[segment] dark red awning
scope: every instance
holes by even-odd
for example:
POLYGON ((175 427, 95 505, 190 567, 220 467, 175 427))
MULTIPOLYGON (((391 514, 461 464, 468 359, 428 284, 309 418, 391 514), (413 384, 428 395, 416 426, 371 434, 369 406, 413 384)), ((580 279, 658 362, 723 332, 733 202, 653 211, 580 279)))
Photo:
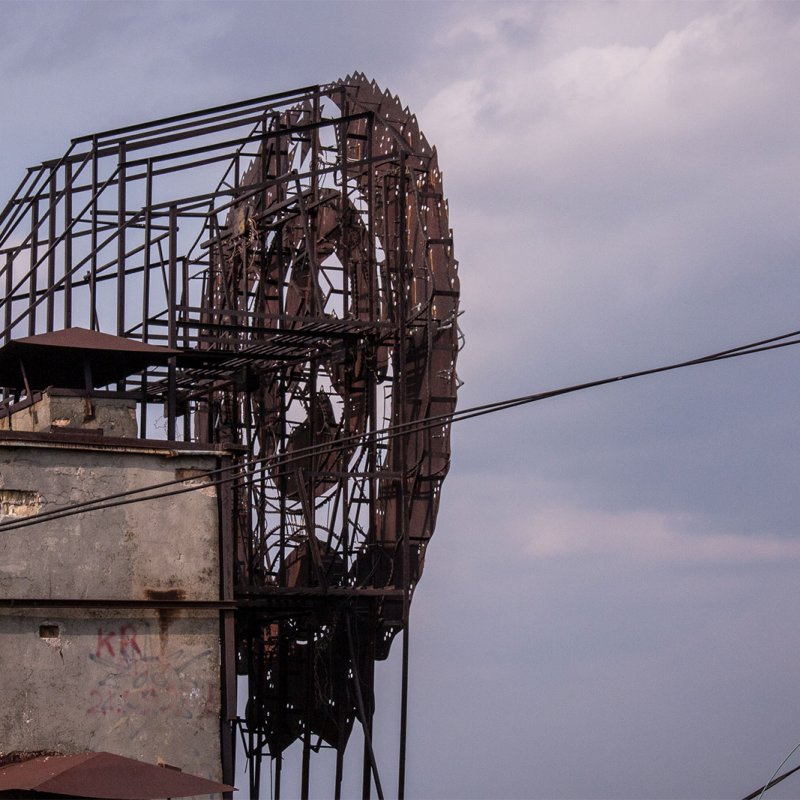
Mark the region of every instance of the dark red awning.
POLYGON ((0 386, 24 388, 22 363, 30 389, 42 389, 52 386, 60 388, 86 389, 85 366, 89 367, 93 388, 112 384, 151 366, 165 365, 171 357, 179 355, 181 351, 82 328, 70 328, 11 341, 0 349, 0 386))
POLYGON ((112 800, 155 800, 233 791, 234 787, 208 780, 173 768, 160 766, 106 752, 85 752, 71 755, 41 756, 0 768, 0 792, 17 791, 33 791, 52 794, 112 800))

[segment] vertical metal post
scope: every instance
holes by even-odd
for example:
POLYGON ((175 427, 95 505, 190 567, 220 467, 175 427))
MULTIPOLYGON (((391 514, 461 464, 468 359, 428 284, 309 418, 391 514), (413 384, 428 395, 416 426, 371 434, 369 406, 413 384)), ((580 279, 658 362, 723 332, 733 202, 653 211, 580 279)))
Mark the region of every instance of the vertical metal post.
POLYGON ((364 741, 362 767, 362 800, 370 800, 371 794, 371 784, 374 754, 372 747, 372 725, 374 710, 374 632, 377 626, 377 613, 376 602, 375 598, 370 598, 369 603, 368 630, 372 632, 366 647, 367 652, 363 662, 365 666, 364 675, 359 677, 357 674, 356 680, 362 680, 367 691, 365 698, 362 691, 363 709, 362 725, 364 730, 364 741))
POLYGON ((142 310, 142 341, 149 342, 149 323, 151 271, 152 227, 153 177, 152 172, 153 168, 152 159, 148 159, 147 163, 145 183, 145 206, 144 231, 143 277, 142 310))
POLYGON ((4 308, 5 315, 4 322, 5 333, 4 338, 4 343, 7 344, 11 339, 12 302, 13 282, 13 267, 14 259, 11 251, 6 253, 5 272, 5 285, 4 308))
MULTIPOLYGON (((365 769, 370 769, 375 779, 376 789, 379 800, 383 800, 383 793, 375 759, 371 733, 372 727, 371 722, 374 710, 374 636, 369 637, 367 656, 363 659, 368 669, 368 676, 363 680, 369 693, 365 702, 362 690, 362 679, 359 668, 359 655, 354 645, 350 612, 349 608, 345 613, 344 619, 351 661, 352 676, 359 718, 364 732, 364 752, 365 769)), ((362 785, 362 794, 363 800, 369 800, 371 786, 368 778, 365 774, 362 785)), ((376 606, 373 598, 370 602, 370 630, 374 629, 374 624, 376 620, 376 606)))
MULTIPOLYGON (((410 602, 410 541, 408 528, 409 514, 406 493, 406 472, 408 468, 407 447, 407 433, 402 429, 395 451, 399 453, 398 503, 400 544, 402 549, 402 579, 403 601, 402 613, 403 627, 403 661, 401 683, 401 710, 398 779, 398 800, 403 800, 405 793, 405 779, 407 728, 409 642, 408 629, 410 602)), ((400 356, 399 364, 407 365, 406 293, 406 282, 412 278, 408 273, 407 258, 407 232, 406 227, 408 199, 405 152, 400 152, 400 170, 398 190, 399 230, 398 255, 398 298, 399 340, 397 344, 400 356)), ((398 382, 398 409, 397 424, 402 425, 406 422, 406 398, 407 375, 403 372, 398 382)))
MULTIPOLYGON (((152 225, 152 195, 153 189, 152 160, 148 158, 146 171, 145 186, 144 250, 143 259, 142 310, 142 341, 146 343, 149 341, 149 315, 151 271, 152 225)), ((140 420, 141 426, 140 437, 146 438, 147 424, 147 371, 142 374, 140 413, 140 420)))
MULTIPOLYGON (((314 632, 309 619, 307 634, 305 713, 305 725, 303 737, 302 782, 301 796, 302 800, 308 800, 309 794, 310 755, 311 749, 311 731, 309 722, 314 700, 314 632)), ((309 553, 313 552, 317 545, 316 541, 315 510, 314 505, 316 472, 317 466, 322 460, 311 457, 306 491, 308 497, 306 519, 309 553)), ((317 377, 318 365, 316 359, 311 361, 309 380, 310 387, 309 440, 312 444, 317 444, 317 377)), ((309 278, 313 310, 313 298, 317 295, 316 273, 312 270, 309 278)), ((312 166, 312 179, 316 187, 316 159, 312 166)), ((303 484, 304 477, 301 470, 297 480, 299 485, 303 484)), ((314 251, 316 239, 312 238, 308 245, 314 251)), ((316 262, 316 252, 309 252, 309 258, 316 262)))
MULTIPOLYGON (((277 327, 280 331, 284 324, 283 319, 286 309, 286 278, 287 272, 286 255, 284 247, 287 239, 285 227, 281 225, 275 229, 275 235, 278 239, 277 254, 277 273, 278 315, 277 327)), ((287 488, 287 469, 282 467, 278 480, 278 485, 280 498, 279 565, 284 565, 286 560, 288 519, 286 498, 287 488)), ((284 177, 287 167, 283 158, 283 145, 279 120, 276 123, 275 150, 275 172, 279 181, 276 188, 276 202, 282 201, 286 193, 284 177)), ((282 451, 286 448, 288 434, 285 410, 283 407, 279 417, 279 446, 282 451)), ((287 379, 286 368, 282 367, 279 373, 279 396, 282 407, 286 403, 287 379)), ((281 664, 281 676, 285 675, 285 664, 281 664)), ((285 681, 282 676, 280 691, 285 687, 285 681)))
MULTIPOLYGON (((319 196, 319 149, 320 145, 319 136, 319 127, 313 126, 310 131, 312 150, 311 177, 314 203, 318 202, 319 196)), ((312 109, 313 119, 315 123, 319 121, 321 117, 321 109, 319 92, 317 91, 314 95, 312 102, 312 109)), ((316 255, 314 259, 316 262, 316 255)))
POLYGON ((377 305, 376 300, 378 296, 377 269, 375 246, 375 168, 372 161, 373 157, 373 137, 374 117, 372 113, 367 119, 367 151, 366 149, 368 175, 367 179, 368 233, 369 240, 368 246, 369 284, 369 319, 373 322, 377 320, 377 305))
MULTIPOLYGON (((183 348, 188 349, 190 345, 188 320, 188 312, 186 309, 190 306, 189 297, 189 263, 188 258, 184 256, 180 259, 181 263, 181 278, 182 282, 181 299, 180 304, 182 308, 180 315, 181 327, 183 331, 183 348)), ((183 412, 183 440, 187 442, 191 440, 191 420, 189 410, 189 401, 187 400, 184 405, 183 412)))
POLYGON ((248 699, 250 704, 255 706, 255 730, 250 722, 253 714, 252 709, 248 717, 249 760, 250 774, 249 779, 251 797, 261 798, 261 768, 262 758, 260 733, 263 725, 263 708, 256 690, 256 681, 263 673, 263 627, 262 622, 251 615, 248 619, 247 629, 250 647, 248 662, 248 699))
MULTIPOLYGON (((340 238, 341 253, 339 257, 342 269, 342 318, 347 320, 359 317, 358 297, 351 308, 349 289, 351 277, 352 259, 344 224, 349 204, 346 162, 346 148, 347 132, 346 125, 340 123, 341 154, 341 191, 339 212, 341 221, 340 238)), ((342 475, 339 481, 339 494, 341 498, 341 533, 340 543, 342 560, 346 570, 350 565, 350 552, 351 544, 349 490, 351 479, 348 474, 346 456, 342 456, 342 475)), ((343 760, 346 741, 341 735, 345 722, 343 704, 340 700, 337 704, 338 726, 339 730, 337 742, 336 757, 335 794, 337 800, 341 797, 341 785, 343 773, 343 760)), ((352 395, 346 379, 342 383, 342 410, 343 420, 352 407, 352 395)), ((344 369, 347 370, 347 361, 351 358, 355 359, 355 349, 352 340, 345 343, 344 369)), ((331 530, 335 528, 336 520, 331 519, 331 530)))
POLYGON ((274 800, 281 800, 282 771, 283 763, 283 756, 280 752, 275 758, 274 800))
MULTIPOLYGON (((346 230, 345 220, 350 212, 348 192, 348 181, 347 164, 348 150, 347 146, 348 138, 348 127, 346 123, 340 123, 339 127, 340 133, 340 170, 341 190, 340 207, 339 212, 341 221, 342 231, 346 230)), ((349 318, 349 282, 350 276, 349 272, 351 259, 349 249, 349 243, 346 235, 341 235, 342 252, 341 259, 343 270, 342 278, 343 282, 342 288, 343 318, 349 318)))
POLYGON ((185 256, 180 259, 181 263, 181 281, 182 285, 180 303, 181 308, 180 315, 181 326, 183 330, 183 347, 188 348, 190 344, 189 331, 189 327, 185 324, 189 317, 189 313, 187 309, 190 305, 190 299, 189 260, 185 256))
POLYGON ((31 215, 30 258, 30 269, 28 275, 29 287, 28 336, 33 336, 36 332, 36 299, 38 286, 37 276, 39 211, 38 196, 32 200, 31 215))
POLYGON ((119 145, 118 167, 117 220, 117 273, 116 316, 117 320, 116 329, 118 336, 124 336, 125 326, 126 235, 126 148, 123 140, 119 145))
POLYGON ((97 258, 98 236, 98 201, 97 197, 98 189, 98 146, 96 138, 92 139, 92 147, 91 192, 92 195, 91 214, 90 245, 91 249, 89 282, 90 286, 90 304, 89 313, 91 330, 98 330, 97 307, 97 258))
MULTIPOLYGON (((314 694, 314 685, 312 680, 314 665, 313 642, 313 630, 309 629, 307 633, 306 656, 305 701, 305 718, 303 736, 302 771, 301 782, 301 800, 309 800, 310 781, 311 728, 309 723, 314 694)), ((314 532, 310 531, 308 536, 313 536, 314 532)))
POLYGON ((343 702, 339 701, 337 704, 337 713, 338 731, 336 751, 335 783, 334 794, 334 800, 341 800, 344 755, 346 746, 346 740, 343 734, 345 723, 345 711, 343 702))
POLYGON ((168 359, 167 402, 167 439, 170 441, 176 441, 176 436, 177 399, 176 395, 177 391, 176 378, 177 368, 175 356, 168 359))
POLYGON ((56 249, 55 245, 56 233, 57 174, 57 170, 52 166, 49 176, 48 218, 47 271, 46 326, 47 333, 54 330, 54 296, 56 249))
MULTIPOLYGON (((377 417, 378 413, 377 397, 378 387, 376 371, 377 353, 373 345, 371 352, 371 363, 368 374, 369 408, 368 417, 369 444, 368 457, 369 489, 369 526, 367 536, 367 548, 374 559, 374 549, 377 538, 378 516, 377 494, 379 485, 376 477, 378 466, 378 446, 375 434, 379 426, 377 417)), ((368 219, 370 283, 369 314, 370 322, 374 324, 378 321, 379 307, 376 301, 377 282, 375 273, 377 266, 375 255, 375 220, 377 203, 375 198, 372 163, 370 164, 368 186, 368 219)), ((362 778, 362 794, 368 798, 370 790, 369 782, 370 778, 365 762, 362 778)), ((368 129, 368 153, 372 152, 371 117, 368 129)), ((367 737, 371 737, 371 721, 369 733, 365 732, 365 757, 368 742, 367 737)), ((370 604, 370 626, 375 621, 370 604)), ((385 258, 389 257, 384 248, 385 258)))
MULTIPOLYGON (((402 655, 401 696, 401 711, 398 782, 398 800, 402 800, 405 796, 406 761, 408 710, 409 657, 409 610, 404 607, 403 646, 402 655)), ((404 606, 407 606, 404 596, 404 606)))
POLYGON ((178 214, 176 205, 171 205, 169 209, 168 254, 168 301, 168 346, 175 349, 177 345, 177 263, 178 258, 177 251, 177 224, 178 214))
POLYGON ((72 328, 72 281, 73 259, 73 245, 72 222, 73 211, 72 162, 68 159, 65 164, 64 211, 64 226, 65 230, 64 243, 64 305, 63 310, 64 328, 72 328))
MULTIPOLYGON (((177 293, 177 206, 171 205, 169 211, 169 267, 168 290, 168 344, 169 348, 175 348, 177 343, 177 325, 176 315, 177 293)), ((169 359, 168 370, 167 424, 167 438, 171 441, 175 441, 176 431, 176 390, 176 363, 174 357, 169 359)))

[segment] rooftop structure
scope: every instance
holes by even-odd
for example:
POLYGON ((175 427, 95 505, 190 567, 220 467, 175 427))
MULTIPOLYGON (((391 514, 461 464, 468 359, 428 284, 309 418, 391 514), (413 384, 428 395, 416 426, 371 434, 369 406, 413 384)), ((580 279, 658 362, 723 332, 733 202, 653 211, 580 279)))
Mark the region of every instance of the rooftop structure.
MULTIPOLYGON (((337 755, 331 793, 340 797, 347 742, 356 720, 363 731, 362 794, 382 793, 372 734, 375 666, 402 631, 403 663, 398 795, 404 794, 409 610, 431 536, 450 459, 450 414, 456 409, 459 283, 437 155, 400 101, 357 73, 337 81, 74 139, 64 156, 30 169, 0 216, 0 445, 9 462, 21 465, 5 504, 7 537, 25 532, 14 555, 31 584, 3 587, 0 600, 25 599, 39 613, 48 599, 45 633, 76 612, 82 623, 63 622, 63 631, 102 629, 95 656, 163 654, 161 621, 167 609, 171 637, 187 633, 186 619, 214 619, 219 673, 204 672, 200 693, 217 681, 218 696, 206 708, 216 715, 221 773, 213 779, 231 783, 236 734, 244 741, 253 797, 262 793, 261 761, 274 759, 272 792, 280 797, 283 754, 294 741, 302 742, 302 795, 309 793, 312 752, 331 747, 337 755), (59 564, 37 561, 26 538, 71 554, 59 577, 59 564), (122 603, 137 603, 136 653, 122 603), (75 600, 105 601, 101 624, 75 600), (237 673, 248 695, 237 714, 237 673), (113 558, 119 573, 105 573, 104 560, 113 558)), ((53 638, 35 633, 25 614, 11 611, 23 659, 53 638)), ((171 724, 170 712, 154 714, 137 735, 160 737, 171 724)), ((69 674, 94 675, 96 660, 69 674)))

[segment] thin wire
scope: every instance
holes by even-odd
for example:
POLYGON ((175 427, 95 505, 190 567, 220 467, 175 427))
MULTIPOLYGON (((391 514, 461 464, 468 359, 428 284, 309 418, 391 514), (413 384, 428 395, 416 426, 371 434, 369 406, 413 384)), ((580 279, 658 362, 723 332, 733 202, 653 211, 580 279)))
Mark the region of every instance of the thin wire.
MULTIPOLYGON (((458 422, 545 399, 602 385, 657 373, 787 346, 800 343, 800 339, 764 347, 755 347, 759 342, 692 360, 539 393, 472 407, 467 409, 378 429, 371 434, 358 434, 329 442, 297 449, 290 454, 271 455, 247 462, 247 469, 260 464, 263 469, 272 467, 274 478, 288 473, 274 471, 275 467, 286 466, 309 456, 344 449, 351 444, 370 438, 380 441, 397 436, 404 432, 418 432, 447 423, 458 422)), ((199 489, 209 485, 196 478, 219 476, 243 468, 239 463, 198 474, 189 486, 185 485, 186 479, 176 479, 63 507, 26 519, 0 525, 0 530, 12 530, 77 514, 171 496, 199 489), (181 488, 166 492, 134 496, 177 485, 184 484, 181 488)), ((215 481, 219 485, 243 477, 238 473, 215 481)), ((786 334, 763 341, 773 342, 796 334, 786 334)), ((256 480, 256 471, 251 477, 244 477, 244 484, 256 480)))
POLYGON ((257 472, 253 467, 260 466, 259 474, 265 469, 272 469, 274 478, 290 473, 274 471, 312 456, 330 453, 363 442, 381 442, 404 434, 421 432, 431 428, 463 421, 575 392, 632 379, 800 344, 800 339, 784 340, 800 334, 799 330, 694 359, 537 393, 475 406, 465 409, 389 426, 370 432, 343 437, 324 444, 315 444, 286 453, 261 457, 242 464, 234 464, 207 471, 192 477, 192 484, 187 486, 185 478, 170 480, 66 506, 29 518, 0 524, 0 531, 9 531, 78 514, 146 501, 169 497, 207 487, 209 483, 198 479, 217 478, 212 482, 219 485, 232 481, 243 479, 244 484, 255 481, 257 472), (180 488, 162 492, 157 491, 182 484, 180 488), (242 476, 242 469, 250 470, 251 476, 242 476))
POLYGON ((765 786, 757 789, 742 800, 756 800, 763 795, 764 791, 776 785, 795 773, 800 769, 800 765, 788 771, 776 778, 771 779, 765 786))
POLYGON ((762 799, 765 793, 772 783, 772 782, 789 759, 800 749, 800 743, 798 743, 781 763, 761 790, 760 794, 758 796, 758 800, 762 799))

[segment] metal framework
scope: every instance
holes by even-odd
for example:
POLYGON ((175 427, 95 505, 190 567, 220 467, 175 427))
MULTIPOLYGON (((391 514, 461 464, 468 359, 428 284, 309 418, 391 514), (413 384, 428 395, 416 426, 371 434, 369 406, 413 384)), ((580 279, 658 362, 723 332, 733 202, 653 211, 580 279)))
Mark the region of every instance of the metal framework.
MULTIPOLYGON (((302 794, 308 796, 311 753, 324 746, 336 749, 335 796, 340 796, 345 748, 355 719, 364 727, 363 796, 382 791, 371 741, 375 661, 387 657, 393 637, 403 630, 403 664, 398 795, 404 794, 410 600, 422 568, 450 458, 449 422, 423 422, 456 409, 459 283, 437 157, 407 108, 360 73, 328 85, 314 86, 74 139, 62 158, 31 168, 0 216, 0 322, 3 342, 79 326, 177 350, 181 354, 105 388, 138 397, 140 437, 224 444, 234 455, 234 481, 220 480, 223 569, 222 600, 233 604, 221 612, 226 687, 224 760, 230 777, 235 729, 240 729, 249 762, 252 797, 260 794, 262 756, 274 758, 272 793, 280 797, 282 753, 296 739, 303 741, 302 794), (246 715, 236 718, 236 673, 249 677, 246 715)), ((29 398, 34 386, 4 388, 0 412, 29 398)))

